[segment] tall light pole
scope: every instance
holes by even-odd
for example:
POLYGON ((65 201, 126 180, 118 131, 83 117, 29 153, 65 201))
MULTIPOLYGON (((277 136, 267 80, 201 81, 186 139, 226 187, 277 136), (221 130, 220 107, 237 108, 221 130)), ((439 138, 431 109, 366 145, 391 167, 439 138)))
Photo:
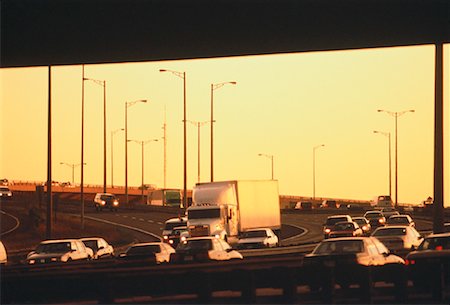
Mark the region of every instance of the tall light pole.
POLYGON ((272 155, 270 155, 259 153, 258 156, 263 156, 268 158, 271 159, 271 180, 274 180, 274 156, 272 155))
POLYGON ((120 131, 124 131, 124 128, 119 128, 121 129, 118 129, 111 131, 111 188, 114 188, 113 177, 114 173, 113 172, 114 165, 113 158, 113 150, 114 152, 113 139, 115 134, 120 131))
POLYGON ((183 153, 184 167, 183 165, 184 170, 183 181, 183 207, 187 207, 188 206, 187 197, 187 150, 186 127, 186 72, 180 72, 171 70, 163 69, 158 70, 161 72, 169 72, 182 79, 183 81, 183 139, 184 137, 183 153))
MULTIPOLYGON (((60 162, 60 165, 64 165, 68 166, 72 168, 72 183, 74 186, 74 171, 75 167, 82 165, 80 164, 82 163, 74 164, 64 162, 60 162)), ((86 163, 83 164, 86 165, 86 163)))
POLYGON ((313 147, 313 199, 315 199, 315 153, 318 148, 326 146, 323 144, 320 145, 316 145, 318 146, 313 147))
POLYGON ((380 112, 384 112, 394 117, 395 119, 395 208, 398 208, 398 147, 397 142, 398 144, 398 138, 397 125, 398 117, 406 113, 411 112, 415 112, 415 110, 407 110, 399 112, 395 112, 384 110, 379 109, 376 111, 380 112))
POLYGON ((197 127, 198 131, 198 167, 198 182, 200 182, 200 128, 209 122, 207 121, 200 122, 198 121, 193 121, 189 120, 189 122, 197 127))
POLYGON ((143 100, 139 100, 127 102, 125 102, 125 190, 126 204, 128 205, 129 202, 128 197, 128 139, 127 120, 127 109, 135 104, 139 102, 145 103, 148 101, 144 99, 143 100))
POLYGON ((144 141, 132 140, 128 140, 128 142, 133 142, 137 143, 141 145, 141 162, 142 166, 141 175, 141 191, 142 201, 143 205, 145 203, 144 200, 144 145, 145 145, 151 142, 155 142, 159 140, 157 139, 149 139, 151 140, 144 141))
POLYGON ((107 139, 106 132, 106 81, 104 80, 98 80, 90 78, 83 78, 83 80, 87 81, 91 81, 103 87, 103 136, 104 140, 103 147, 103 192, 106 193, 107 177, 106 179, 107 173, 107 165, 106 167, 107 161, 106 156, 107 152, 106 143, 106 137, 107 139))
POLYGON ((211 141, 210 139, 211 147, 211 158, 210 156, 211 161, 210 176, 210 181, 213 182, 214 180, 214 172, 213 151, 213 127, 214 119, 213 115, 214 95, 214 90, 216 90, 222 87, 227 84, 237 85, 236 84, 238 83, 234 81, 230 81, 228 82, 224 82, 215 84, 211 84, 211 121, 210 119, 211 125, 211 129, 210 127, 211 133, 211 141))
POLYGON ((391 134, 390 132, 374 131, 372 132, 376 133, 381 134, 388 137, 388 150, 389 172, 389 195, 391 199, 392 197, 392 177, 391 172, 392 174, 391 165, 391 134))

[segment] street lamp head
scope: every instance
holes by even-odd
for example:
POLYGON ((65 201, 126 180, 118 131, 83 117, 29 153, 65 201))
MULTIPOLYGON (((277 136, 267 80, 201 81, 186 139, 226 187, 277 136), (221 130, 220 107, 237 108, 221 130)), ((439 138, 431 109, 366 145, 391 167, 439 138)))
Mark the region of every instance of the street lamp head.
POLYGON ((385 110, 378 109, 377 112, 383 112, 385 110))
POLYGON ((138 100, 137 102, 147 103, 147 100, 145 99, 141 99, 143 100, 138 100))
POLYGON ((167 72, 167 70, 165 69, 160 69, 159 72, 167 72))
POLYGON ((229 83, 235 85, 238 83, 236 81, 232 81, 232 82, 229 83))
POLYGON ((416 112, 414 111, 416 110, 413 109, 409 110, 409 112, 416 112))

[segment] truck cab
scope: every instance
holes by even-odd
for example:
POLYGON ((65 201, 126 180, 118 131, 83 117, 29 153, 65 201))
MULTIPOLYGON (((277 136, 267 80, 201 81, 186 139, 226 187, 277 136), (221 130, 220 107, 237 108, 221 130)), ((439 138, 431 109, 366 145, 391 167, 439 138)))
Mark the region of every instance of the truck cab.
POLYGON ((187 210, 188 220, 188 229, 191 237, 208 236, 215 236, 224 240, 228 240, 228 236, 233 236, 238 235, 237 228, 235 207, 224 205, 215 205, 203 204, 201 205, 190 206, 187 210))

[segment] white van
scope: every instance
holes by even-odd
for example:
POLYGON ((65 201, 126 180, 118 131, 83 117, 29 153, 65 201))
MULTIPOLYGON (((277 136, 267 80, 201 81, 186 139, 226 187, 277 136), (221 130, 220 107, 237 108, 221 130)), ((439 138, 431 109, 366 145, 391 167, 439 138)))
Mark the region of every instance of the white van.
POLYGON ((7 262, 7 255, 6 250, 2 242, 0 240, 0 264, 6 264, 7 262))

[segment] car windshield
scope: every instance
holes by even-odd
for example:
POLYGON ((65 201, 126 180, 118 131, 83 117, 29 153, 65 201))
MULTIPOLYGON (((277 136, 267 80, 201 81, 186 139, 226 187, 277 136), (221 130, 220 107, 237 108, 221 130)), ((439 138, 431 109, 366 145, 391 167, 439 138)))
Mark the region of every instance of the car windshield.
POLYGON ((424 240, 419 247, 419 250, 444 250, 442 249, 450 250, 450 236, 446 236, 448 237, 431 237, 424 239, 424 240))
POLYGON ((83 240, 84 245, 90 248, 94 251, 97 251, 98 249, 98 245, 96 240, 83 240))
POLYGON ((339 222, 346 221, 348 220, 347 217, 334 217, 332 218, 328 218, 326 222, 326 225, 334 225, 339 222))
POLYGON ((101 195, 100 199, 106 201, 114 200, 115 198, 115 196, 111 195, 101 195))
POLYGON ((246 238, 263 237, 267 237, 266 231, 264 230, 257 230, 253 231, 250 231, 244 232, 241 237, 242 238, 246 238))
POLYGON ((407 232, 406 228, 381 228, 383 229, 379 229, 374 232, 373 236, 399 236, 406 235, 407 232))
POLYGON ((220 218, 220 210, 219 208, 215 208, 213 209, 209 209, 193 210, 189 210, 188 213, 188 218, 191 219, 196 219, 215 218, 220 218))
POLYGON ((9 188, 7 187, 0 187, 0 191, 5 192, 9 192, 9 188))
POLYGON ((41 244, 37 247, 35 252, 38 253, 65 253, 71 251, 71 243, 69 242, 60 242, 56 243, 51 243, 41 244))
POLYGON ((337 223, 334 227, 335 230, 338 231, 342 231, 353 230, 355 229, 353 223, 337 223))
POLYGON ((172 230, 176 227, 178 227, 182 225, 184 225, 187 223, 185 222, 180 221, 178 222, 166 222, 164 228, 164 230, 172 230))
POLYGON ((313 254, 321 254, 319 255, 328 254, 339 254, 354 253, 358 253, 363 252, 364 246, 362 240, 341 240, 337 241, 329 241, 323 242, 314 250, 313 254))
POLYGON ((188 240, 187 243, 184 243, 179 245, 178 249, 185 250, 211 250, 212 248, 212 243, 210 239, 199 239, 197 240, 188 240))
POLYGON ((149 255, 160 252, 160 248, 159 245, 142 245, 140 246, 134 246, 128 249, 129 250, 125 253, 129 256, 136 256, 149 255))
POLYGON ((380 213, 366 213, 364 216, 367 218, 378 218, 382 217, 382 214, 380 213))
POLYGON ((355 219, 356 218, 352 219, 359 225, 363 225, 367 224, 366 220, 362 218, 357 218, 355 219))

